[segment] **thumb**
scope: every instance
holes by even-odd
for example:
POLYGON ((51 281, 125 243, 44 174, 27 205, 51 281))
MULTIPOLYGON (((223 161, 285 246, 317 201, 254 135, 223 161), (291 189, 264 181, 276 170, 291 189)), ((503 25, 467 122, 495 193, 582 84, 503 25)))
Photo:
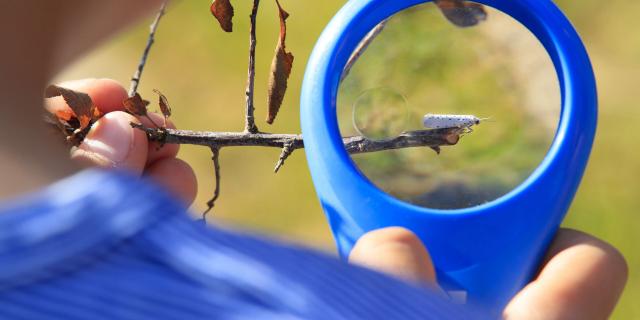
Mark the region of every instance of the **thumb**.
POLYGON ((434 266, 427 250, 418 237, 413 233, 406 229, 398 227, 390 227, 369 232, 360 238, 354 247, 349 257, 349 262, 371 268, 412 282, 416 282, 424 284, 436 285, 436 276, 434 266))
POLYGON ((148 150, 148 143, 147 138, 144 133, 131 127, 131 122, 139 123, 139 120, 133 116, 124 112, 118 111, 108 113, 95 123, 80 146, 71 150, 71 158, 87 166, 94 166, 125 169, 140 175, 145 167, 148 150))

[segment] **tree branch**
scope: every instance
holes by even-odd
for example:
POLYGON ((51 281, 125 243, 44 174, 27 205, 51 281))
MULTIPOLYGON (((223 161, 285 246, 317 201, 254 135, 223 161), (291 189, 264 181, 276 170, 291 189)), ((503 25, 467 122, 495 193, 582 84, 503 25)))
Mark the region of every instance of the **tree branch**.
MULTIPOLYGON (((206 146, 211 149, 216 182, 213 196, 207 203, 207 208, 202 215, 202 221, 206 223, 207 214, 214 208, 216 202, 220 195, 220 184, 221 180, 219 156, 221 148, 226 147, 253 146, 282 148, 282 151, 274 170, 276 174, 283 165, 285 161, 295 150, 304 148, 303 136, 299 134, 283 134, 261 133, 255 123, 254 107, 255 62, 256 38, 256 21, 260 0, 253 0, 253 6, 250 18, 250 36, 248 73, 247 86, 245 92, 246 98, 245 127, 243 132, 202 132, 161 128, 149 128, 139 124, 131 123, 132 127, 139 129, 145 132, 150 141, 157 141, 163 144, 186 144, 206 146)), ((445 129, 421 130, 405 132, 392 139, 381 141, 370 140, 362 136, 343 137, 342 141, 347 152, 351 154, 355 154, 414 147, 429 147, 439 154, 441 146, 453 145, 457 144, 465 129, 453 128, 445 129)), ((167 1, 165 1, 151 26, 148 41, 137 69, 131 81, 129 97, 135 96, 155 35, 160 20, 165 12, 167 1)), ((350 57, 343 71, 340 81, 345 79, 354 65, 372 42, 384 29, 388 19, 379 24, 365 36, 350 57)))
POLYGON ((138 86, 140 82, 143 70, 146 64, 147 59, 151 48, 155 40, 155 34, 159 24, 160 20, 164 14, 168 1, 164 1, 155 19, 150 27, 150 32, 148 38, 147 43, 140 61, 136 71, 131 79, 130 88, 128 93, 130 98, 136 94, 138 86))
MULTIPOLYGON (((147 134, 149 140, 170 144, 185 144, 205 146, 212 148, 249 146, 287 148, 289 154, 297 149, 304 148, 303 135, 293 134, 251 133, 245 132, 205 132, 158 128, 149 128, 139 124, 131 123, 132 127, 142 130, 147 134)), ((343 142, 348 153, 354 154, 413 147, 429 147, 436 149, 441 146, 455 145, 458 141, 462 132, 459 128, 448 128, 447 129, 421 130, 405 132, 392 139, 380 141, 370 140, 362 136, 343 137, 343 142)))
POLYGON ((250 38, 249 59, 248 74, 247 87, 245 92, 246 96, 246 107, 245 132, 256 133, 259 131, 255 123, 254 110, 254 93, 255 71, 255 62, 256 38, 256 19, 260 0, 254 0, 252 11, 250 17, 250 38))
POLYGON ((295 150, 296 149, 293 149, 294 140, 284 143, 281 154, 277 163, 274 169, 274 173, 277 173, 282 166, 283 166, 285 161, 295 150))
POLYGON ((357 61, 366 50, 373 41, 384 29, 389 19, 387 19, 381 22, 364 37, 352 54, 349 59, 343 70, 340 81, 341 83, 346 78, 357 61))

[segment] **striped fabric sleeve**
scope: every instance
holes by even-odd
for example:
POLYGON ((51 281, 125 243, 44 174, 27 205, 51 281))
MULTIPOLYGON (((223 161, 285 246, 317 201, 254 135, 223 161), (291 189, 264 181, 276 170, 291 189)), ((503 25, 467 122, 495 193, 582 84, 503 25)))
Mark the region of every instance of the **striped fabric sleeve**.
POLYGON ((466 306, 452 304, 444 297, 426 288, 417 287, 369 270, 348 265, 338 259, 308 249, 275 242, 265 238, 202 225, 192 220, 186 212, 186 208, 170 197, 159 187, 123 173, 89 170, 67 179, 43 191, 0 206, 0 319, 444 319, 483 319, 483 314, 466 306))

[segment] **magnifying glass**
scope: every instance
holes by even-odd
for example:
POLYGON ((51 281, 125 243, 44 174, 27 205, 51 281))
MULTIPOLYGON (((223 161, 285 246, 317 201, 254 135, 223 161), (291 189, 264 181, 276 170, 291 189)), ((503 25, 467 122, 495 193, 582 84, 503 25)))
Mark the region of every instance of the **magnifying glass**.
POLYGON ((302 127, 309 166, 317 193, 328 219, 341 256, 346 257, 359 237, 368 231, 390 226, 406 227, 418 235, 429 250, 436 268, 439 285, 458 300, 480 305, 498 315, 510 299, 532 278, 545 251, 570 205, 586 166, 596 129, 597 101, 594 76, 586 50, 570 23, 550 0, 482 0, 477 2, 489 7, 490 17, 504 15, 506 23, 519 23, 542 45, 541 56, 548 60, 558 100, 549 89, 537 97, 530 87, 536 72, 545 67, 534 67, 518 75, 518 64, 525 60, 515 47, 504 45, 522 37, 500 39, 499 31, 512 28, 500 27, 447 36, 440 35, 445 29, 425 23, 436 14, 423 13, 424 0, 351 0, 336 14, 319 39, 306 69, 301 101, 302 127), (454 123, 450 116, 491 117, 491 122, 463 126, 473 131, 455 131, 455 145, 441 148, 439 156, 427 147, 376 152, 366 155, 351 156, 342 136, 354 135, 373 143, 388 142, 408 134, 433 134, 433 130, 454 130, 450 128, 430 128, 425 125, 454 123), (385 29, 345 77, 343 71, 364 38, 384 21, 385 29), (558 113, 543 110, 547 105, 559 106, 558 113), (389 159, 399 160, 404 167, 390 164, 389 159), (545 115, 559 113, 559 119, 545 115))

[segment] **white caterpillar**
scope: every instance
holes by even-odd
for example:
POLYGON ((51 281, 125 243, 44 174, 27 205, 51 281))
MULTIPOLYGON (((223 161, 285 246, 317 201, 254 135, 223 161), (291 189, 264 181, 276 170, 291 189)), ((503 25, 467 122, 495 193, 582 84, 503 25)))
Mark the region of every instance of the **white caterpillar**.
POLYGON ((437 129, 456 128, 468 130, 472 131, 471 127, 480 124, 481 121, 488 119, 489 118, 479 118, 473 115, 457 115, 435 114, 426 114, 423 119, 423 123, 424 127, 431 129, 437 129))

